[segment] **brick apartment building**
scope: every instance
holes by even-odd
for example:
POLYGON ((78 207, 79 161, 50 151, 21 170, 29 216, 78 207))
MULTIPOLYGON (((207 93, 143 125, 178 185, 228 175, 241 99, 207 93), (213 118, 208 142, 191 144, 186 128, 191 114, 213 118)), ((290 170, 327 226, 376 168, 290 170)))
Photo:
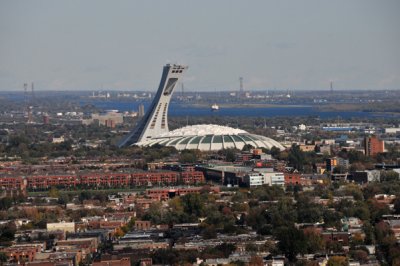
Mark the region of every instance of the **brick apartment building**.
POLYGON ((380 140, 378 137, 373 135, 374 136, 366 137, 364 139, 364 143, 365 155, 368 156, 374 156, 380 153, 384 152, 385 148, 384 147, 384 141, 380 140))
POLYGON ((27 184, 27 180, 21 177, 2 177, 4 178, 0 178, 0 190, 5 191, 6 196, 14 196, 14 195, 19 193, 23 195, 26 195, 27 184))
POLYGON ((284 178, 285 186, 290 185, 296 185, 301 184, 301 174, 299 173, 284 173, 284 178))
POLYGON ((174 172, 176 171, 137 171, 139 172, 123 173, 102 173, 94 172, 78 174, 60 175, 33 175, 25 177, 0 177, 0 189, 13 191, 17 190, 26 191, 26 189, 33 190, 40 190, 47 189, 54 187, 73 188, 78 186, 87 187, 122 187, 154 185, 165 185, 188 184, 193 184, 204 183, 204 176, 202 172, 196 171, 174 172))

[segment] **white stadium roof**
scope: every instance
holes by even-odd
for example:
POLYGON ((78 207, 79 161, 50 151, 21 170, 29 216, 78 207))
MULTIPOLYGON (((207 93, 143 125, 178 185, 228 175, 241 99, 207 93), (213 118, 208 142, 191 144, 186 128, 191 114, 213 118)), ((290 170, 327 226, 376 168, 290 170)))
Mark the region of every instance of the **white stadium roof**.
POLYGON ((143 141, 135 144, 142 146, 152 146, 158 144, 164 146, 174 146, 177 150, 192 149, 198 149, 204 151, 216 150, 232 148, 242 149, 247 144, 249 144, 256 148, 265 148, 270 149, 274 146, 282 150, 284 147, 276 141, 270 138, 264 136, 252 134, 240 129, 223 126, 207 124, 208 125, 196 125, 183 127, 160 135, 148 140, 143 141))

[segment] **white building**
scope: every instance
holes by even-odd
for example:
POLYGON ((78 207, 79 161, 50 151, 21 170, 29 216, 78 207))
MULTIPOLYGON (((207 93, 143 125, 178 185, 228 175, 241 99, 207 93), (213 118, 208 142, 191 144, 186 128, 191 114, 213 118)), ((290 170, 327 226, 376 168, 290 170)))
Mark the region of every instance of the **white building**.
POLYGON ((280 186, 284 186, 284 174, 281 172, 274 172, 269 168, 256 168, 252 171, 255 171, 249 173, 245 176, 244 181, 247 185, 251 187, 255 186, 268 185, 270 186, 275 185, 280 186))
POLYGON ((264 184, 264 177, 261 173, 257 172, 251 172, 247 174, 246 174, 244 178, 244 181, 249 187, 260 186, 264 184))
POLYGON ((386 134, 395 134, 399 132, 400 132, 400 128, 385 128, 384 131, 386 134))
POLYGON ((274 172, 270 173, 262 173, 264 177, 264 183, 270 185, 284 186, 284 174, 280 172, 274 172))
POLYGON ((58 137, 53 137, 52 142, 55 143, 61 143, 65 141, 64 136, 59 136, 61 137, 56 138, 58 137))
POLYGON ((256 168, 253 170, 262 174, 264 178, 264 184, 270 185, 271 186, 273 185, 284 186, 284 174, 281 172, 274 172, 272 168, 256 168))
POLYGON ((47 223, 47 231, 58 231, 71 232, 75 232, 75 223, 73 222, 66 222, 62 221, 64 222, 54 223, 47 223))

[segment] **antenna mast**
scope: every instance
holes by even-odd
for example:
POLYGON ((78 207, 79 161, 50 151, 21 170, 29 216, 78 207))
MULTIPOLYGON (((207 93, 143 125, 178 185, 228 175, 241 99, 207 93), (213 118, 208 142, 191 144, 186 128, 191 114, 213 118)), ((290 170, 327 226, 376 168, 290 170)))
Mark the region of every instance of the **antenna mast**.
POLYGON ((244 90, 243 87, 243 77, 239 77, 240 89, 240 94, 242 95, 244 90))

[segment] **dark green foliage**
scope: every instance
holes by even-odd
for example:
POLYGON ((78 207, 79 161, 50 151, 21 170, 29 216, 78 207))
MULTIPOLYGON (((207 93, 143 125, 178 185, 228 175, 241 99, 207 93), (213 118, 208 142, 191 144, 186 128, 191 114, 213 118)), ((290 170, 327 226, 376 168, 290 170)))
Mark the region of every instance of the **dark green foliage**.
POLYGON ((304 254, 306 251, 307 243, 303 231, 296 229, 293 225, 288 227, 281 227, 276 230, 275 236, 279 242, 278 243, 278 247, 281 252, 291 261, 295 261, 297 254, 304 254))
POLYGON ((6 224, 0 226, 0 246, 4 245, 5 246, 9 246, 14 239, 15 237, 16 227, 14 222, 10 222, 6 224))
POLYGON ((190 215, 193 215, 197 217, 203 215, 204 203, 201 197, 202 196, 198 194, 194 194, 190 193, 185 195, 181 197, 182 203, 184 210, 184 212, 190 215))
POLYGON ((8 257, 4 252, 0 252, 0 265, 3 265, 4 262, 7 262, 8 258, 8 257))
POLYGON ((212 225, 208 225, 210 226, 206 226, 202 231, 202 237, 205 239, 215 239, 217 236, 217 232, 214 226, 212 225))
POLYGON ((306 162, 306 160, 304 152, 301 151, 299 146, 297 145, 292 145, 288 157, 289 165, 300 171, 302 171, 306 162))
POLYGON ((242 151, 249 151, 255 148, 253 146, 249 144, 245 144, 242 149, 242 151))
POLYGON ((212 248, 206 248, 202 253, 202 257, 207 258, 219 258, 223 257, 226 258, 236 250, 236 246, 232 244, 228 243, 223 243, 221 244, 216 246, 212 248))
POLYGON ((234 149, 226 149, 225 152, 225 160, 229 162, 234 162, 236 159, 236 153, 234 149))
POLYGON ((13 200, 12 199, 8 197, 5 197, 0 199, 0 210, 7 210, 12 206, 13 202, 13 200))
POLYGON ((277 200, 285 196, 284 189, 283 191, 282 187, 276 186, 261 186, 251 190, 250 198, 256 199, 260 201, 272 201, 277 200))
POLYGON ((322 222, 323 210, 322 206, 314 203, 312 203, 310 198, 306 196, 299 196, 297 200, 296 207, 298 211, 298 217, 297 221, 301 223, 311 223, 322 222))

